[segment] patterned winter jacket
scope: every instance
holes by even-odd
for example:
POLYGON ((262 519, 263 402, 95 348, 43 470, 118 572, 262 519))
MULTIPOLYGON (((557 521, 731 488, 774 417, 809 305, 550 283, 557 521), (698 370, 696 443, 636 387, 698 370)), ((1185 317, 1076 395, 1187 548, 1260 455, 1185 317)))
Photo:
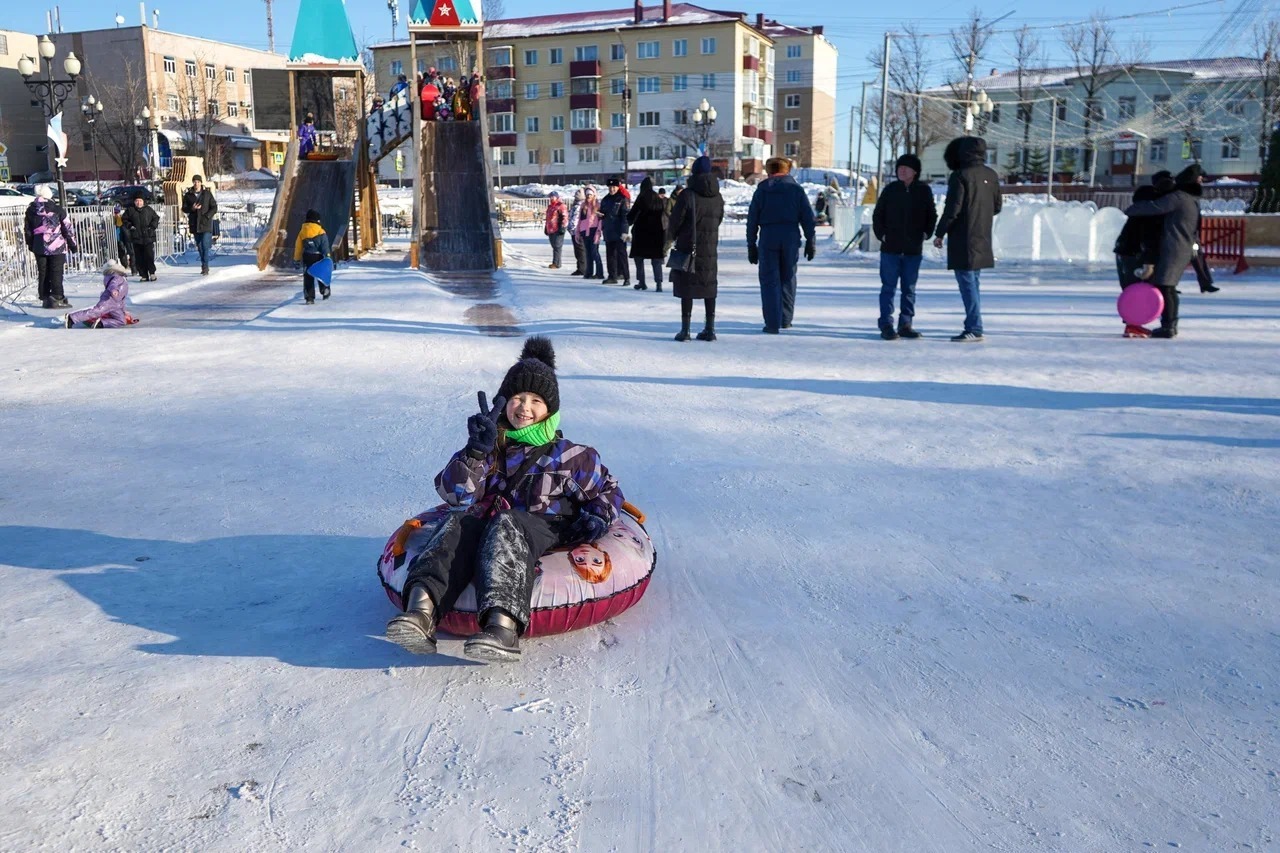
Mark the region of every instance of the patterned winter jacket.
POLYGON ((435 479, 437 491, 449 505, 467 509, 483 505, 487 498, 505 498, 512 508, 540 514, 568 517, 576 515, 581 509, 603 518, 611 524, 618 517, 624 498, 616 480, 602 463, 596 449, 559 438, 541 447, 531 447, 514 443, 505 448, 505 469, 499 458, 499 449, 480 459, 472 458, 465 449, 457 451, 435 479), (531 454, 537 454, 538 458, 514 484, 508 484, 505 477, 517 475, 531 454))
POLYGON ((38 199, 29 205, 26 211, 24 227, 24 236, 28 249, 37 255, 44 256, 62 255, 69 251, 78 252, 71 220, 57 203, 51 200, 38 199))

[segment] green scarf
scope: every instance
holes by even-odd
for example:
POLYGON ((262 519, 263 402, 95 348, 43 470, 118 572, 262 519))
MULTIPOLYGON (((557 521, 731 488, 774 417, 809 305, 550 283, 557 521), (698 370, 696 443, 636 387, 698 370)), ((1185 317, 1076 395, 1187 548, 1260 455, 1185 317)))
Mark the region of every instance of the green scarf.
POLYGON ((542 421, 518 430, 508 430, 505 434, 508 440, 521 444, 537 447, 547 444, 555 439, 560 420, 560 413, 556 412, 542 421))

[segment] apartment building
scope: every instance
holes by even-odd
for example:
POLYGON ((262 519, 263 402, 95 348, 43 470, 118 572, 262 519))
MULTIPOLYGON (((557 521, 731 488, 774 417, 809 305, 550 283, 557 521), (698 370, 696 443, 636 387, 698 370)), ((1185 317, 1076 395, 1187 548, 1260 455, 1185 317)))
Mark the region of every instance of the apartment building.
POLYGON ((823 26, 797 27, 761 17, 756 28, 773 40, 777 57, 776 79, 775 146, 778 152, 792 159, 800 167, 823 169, 835 166, 835 133, 838 51, 825 37, 823 26))
POLYGON ((0 181, 16 180, 46 169, 46 137, 43 114, 39 109, 31 106, 32 95, 25 85, 18 71, 18 60, 23 56, 38 57, 37 37, 30 34, 0 29, 0 181))
MULTIPOLYGON (((775 153, 775 50, 773 40, 742 13, 710 10, 688 4, 669 2, 661 6, 509 19, 485 27, 486 110, 496 178, 503 184, 597 180, 628 170, 633 180, 645 173, 666 180, 683 173, 690 159, 705 149, 723 175, 737 177, 762 174, 764 161, 775 153), (697 122, 703 100, 709 107, 697 122)), ((418 69, 409 69, 408 42, 374 46, 375 74, 383 91, 400 73, 421 72, 432 66, 447 74, 459 74, 449 45, 418 47, 418 69)), ((390 157, 382 164, 383 177, 395 177, 390 157)), ((412 175, 411 152, 406 152, 405 175, 412 175)))
POLYGON ((69 138, 70 155, 65 174, 68 180, 87 180, 95 175, 94 141, 98 147, 96 168, 103 179, 132 179, 167 165, 174 154, 201 155, 216 150, 218 163, 209 165, 210 171, 245 171, 273 164, 273 152, 282 152, 287 142, 286 134, 255 131, 253 120, 252 68, 284 68, 285 56, 140 25, 96 30, 70 31, 51 35, 58 49, 53 64, 58 69, 69 50, 83 61, 76 92, 64 105, 64 129, 69 138), (92 132, 79 107, 90 94, 105 107, 92 132))
MULTIPOLYGON (((1271 129, 1280 114, 1275 81, 1276 63, 1270 62, 1270 74, 1264 74, 1265 61, 1246 57, 1211 58, 1109 66, 1098 75, 1106 83, 1089 98, 1084 81, 1073 68, 1053 68, 1024 76, 1023 91, 1019 97, 1016 73, 996 73, 976 79, 974 89, 986 93, 992 104, 992 110, 980 112, 971 132, 988 140, 988 163, 1004 176, 1015 176, 1014 162, 1026 148, 1038 164, 1046 163, 1051 140, 1054 145, 1054 169, 1057 180, 1089 178, 1088 148, 1095 150, 1094 180, 1096 184, 1126 186, 1146 181, 1153 172, 1166 169, 1176 173, 1192 163, 1199 163, 1210 176, 1256 180, 1263 163, 1271 129)), ((960 136, 964 131, 964 105, 950 87, 939 87, 926 94, 950 101, 950 130, 960 136)), ((941 144, 928 148, 923 159, 925 175, 938 180, 947 175, 941 144)))

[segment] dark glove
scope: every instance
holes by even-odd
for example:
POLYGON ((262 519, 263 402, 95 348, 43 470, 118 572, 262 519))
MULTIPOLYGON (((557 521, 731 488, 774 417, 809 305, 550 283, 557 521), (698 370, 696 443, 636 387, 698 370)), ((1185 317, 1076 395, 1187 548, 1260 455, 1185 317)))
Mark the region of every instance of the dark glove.
POLYGON ((483 458, 493 451, 496 445, 498 433, 497 421, 503 410, 506 400, 502 397, 495 398, 492 410, 488 406, 485 393, 482 391, 478 393, 479 412, 467 420, 468 438, 466 450, 473 458, 483 458))
POLYGON ((811 261, 814 259, 816 252, 816 248, 813 240, 806 240, 804 250, 804 256, 807 261, 811 261))
POLYGON ((755 265, 759 263, 759 255, 758 246, 751 244, 749 244, 747 248, 747 255, 750 264, 755 265))
POLYGON ((566 541, 577 543, 588 543, 593 542, 604 536, 610 525, 608 521, 600 516, 583 509, 577 515, 570 524, 566 533, 566 541))

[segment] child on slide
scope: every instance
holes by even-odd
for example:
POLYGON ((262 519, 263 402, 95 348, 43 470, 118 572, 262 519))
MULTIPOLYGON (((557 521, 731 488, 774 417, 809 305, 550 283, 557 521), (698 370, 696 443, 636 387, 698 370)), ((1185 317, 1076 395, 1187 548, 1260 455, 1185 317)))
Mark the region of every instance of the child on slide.
POLYGON ((468 584, 474 581, 481 632, 466 641, 463 652, 470 658, 501 663, 520 658, 519 637, 528 626, 536 563, 549 549, 599 540, 618 517, 624 496, 593 448, 566 440, 559 431, 560 403, 552 344, 546 337, 536 336, 526 340, 520 358, 507 373, 489 410, 484 392, 478 394, 480 412, 467 419, 468 440, 435 478, 436 490, 453 509, 432 534, 427 545, 410 566, 404 590, 405 612, 389 620, 386 636, 412 653, 431 654, 436 651, 435 629, 440 617, 451 609, 468 584))

